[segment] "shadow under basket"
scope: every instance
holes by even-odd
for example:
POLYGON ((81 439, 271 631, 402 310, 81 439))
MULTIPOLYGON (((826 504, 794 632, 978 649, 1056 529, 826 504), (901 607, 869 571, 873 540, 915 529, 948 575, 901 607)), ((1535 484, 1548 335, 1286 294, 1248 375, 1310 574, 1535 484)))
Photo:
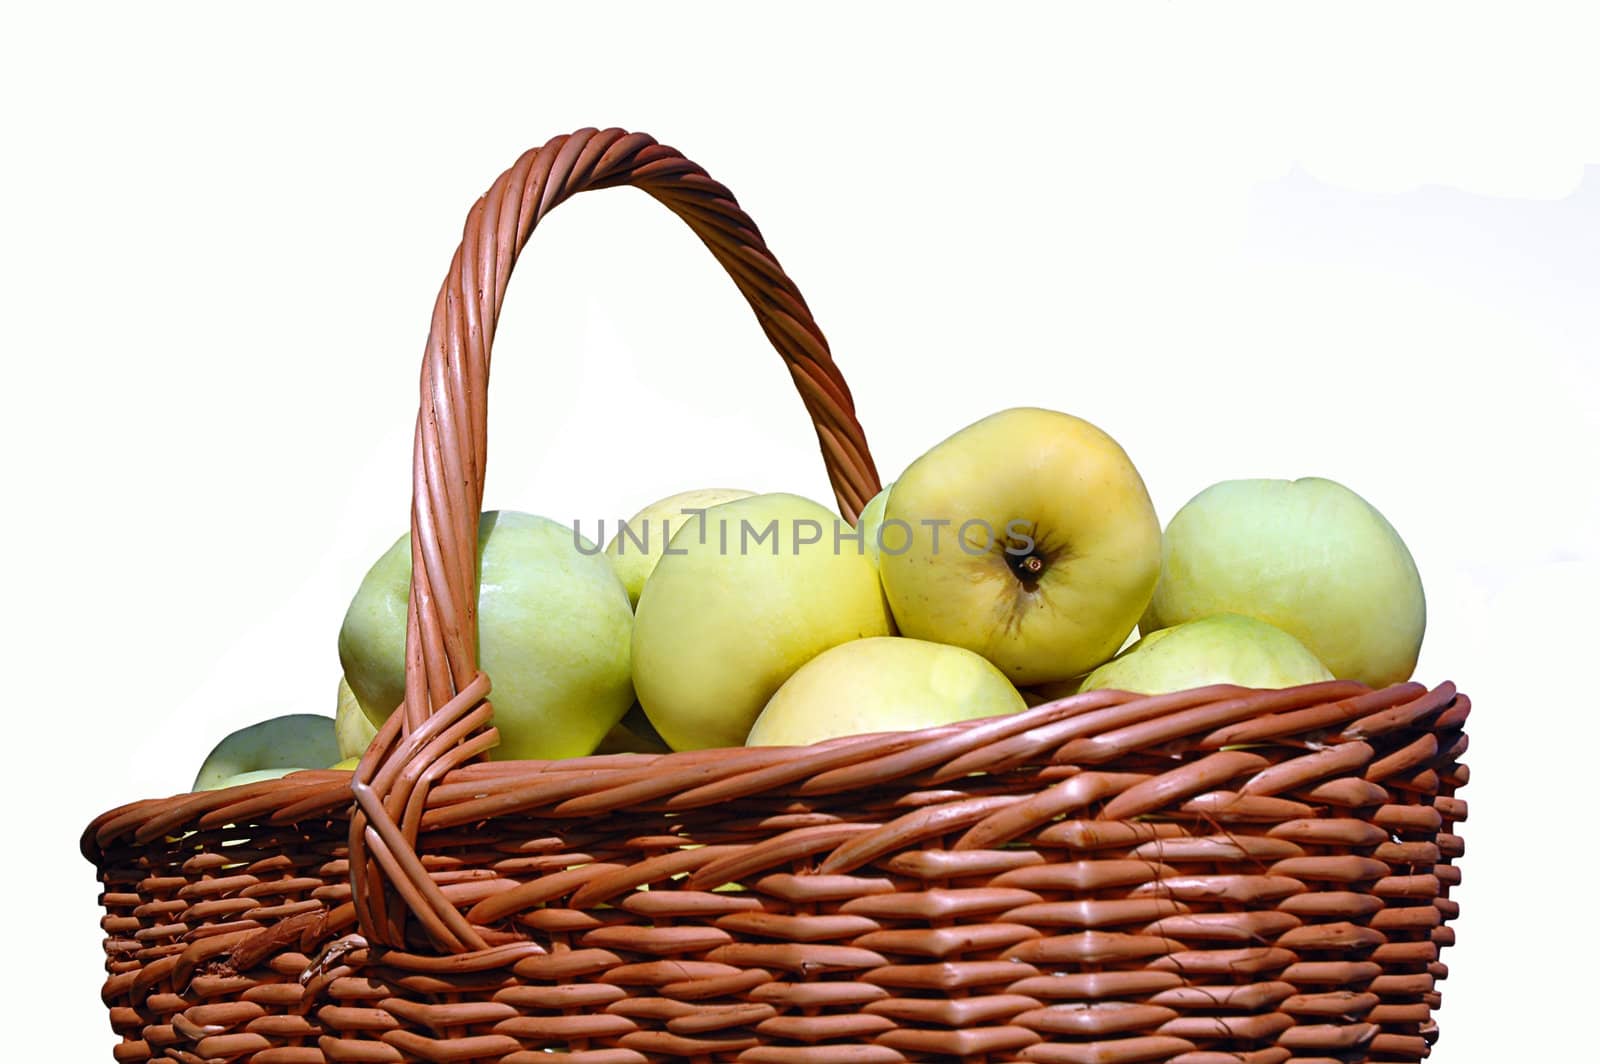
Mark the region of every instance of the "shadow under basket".
POLYGON ((1429 1055, 1452 917, 1469 701, 1450 684, 1371 689, 1339 680, 1272 692, 1217 686, 1152 697, 1099 690, 1005 716, 916 732, 851 737, 799 749, 745 748, 533 762, 482 760, 495 741, 488 680, 474 661, 475 550, 484 474, 489 347, 512 265, 542 215, 576 191, 633 184, 680 215, 728 270, 788 367, 814 423, 842 514, 852 520, 879 485, 848 391, 804 302, 729 193, 681 155, 641 134, 581 129, 524 155, 474 207, 437 304, 425 357, 414 461, 412 594, 406 696, 355 772, 315 771, 224 790, 136 802, 97 817, 81 841, 103 884, 107 1004, 121 1062, 544 1062, 557 1052, 576 1064, 888 1064, 901 1061, 1034 1062, 1041 1064, 1348 1064, 1419 1061, 1429 1055))

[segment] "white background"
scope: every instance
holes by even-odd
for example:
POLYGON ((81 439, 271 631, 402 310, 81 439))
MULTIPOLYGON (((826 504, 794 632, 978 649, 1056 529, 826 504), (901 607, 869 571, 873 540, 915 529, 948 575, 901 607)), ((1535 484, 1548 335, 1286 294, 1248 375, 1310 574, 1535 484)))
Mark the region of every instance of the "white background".
MULTIPOLYGON (((736 192, 810 302, 852 387, 885 480, 946 433, 1007 405, 1050 405, 1091 419, 1120 440, 1143 472, 1163 519, 1215 479, 1330 475, 1381 508, 1410 544, 1426 582, 1430 624, 1418 678, 1457 681, 1474 699, 1465 878, 1437 1061, 1566 1060, 1593 972, 1588 940, 1595 700, 1597 286, 1600 282, 1600 127, 1592 35, 1574 13, 1541 5, 1235 5, 927 7, 643 5, 590 16, 487 6, 419 13, 283 4, 246 14, 198 5, 62 8, 6 26, 4 199, 7 713, 6 981, 26 980, 8 1037, 59 1061, 108 1059, 94 871, 75 851, 80 827, 113 804, 184 790, 206 750, 229 729, 278 712, 333 710, 339 620, 367 565, 406 527, 417 368, 434 296, 473 198, 525 148, 582 125, 624 125, 678 146, 736 192)), ((688 230, 640 193, 619 190, 573 201, 541 228, 513 283, 496 350, 488 504, 592 522, 689 486, 793 490, 832 503, 803 409, 741 300, 688 230)))

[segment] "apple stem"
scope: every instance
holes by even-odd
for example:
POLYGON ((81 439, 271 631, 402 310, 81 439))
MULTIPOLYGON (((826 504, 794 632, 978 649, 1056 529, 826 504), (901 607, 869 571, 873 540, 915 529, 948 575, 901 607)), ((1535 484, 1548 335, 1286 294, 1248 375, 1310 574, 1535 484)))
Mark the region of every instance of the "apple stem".
POLYGON ((1034 591, 1047 566, 1046 558, 1036 551, 1020 556, 1008 556, 1008 563, 1013 573, 1028 591, 1034 591))

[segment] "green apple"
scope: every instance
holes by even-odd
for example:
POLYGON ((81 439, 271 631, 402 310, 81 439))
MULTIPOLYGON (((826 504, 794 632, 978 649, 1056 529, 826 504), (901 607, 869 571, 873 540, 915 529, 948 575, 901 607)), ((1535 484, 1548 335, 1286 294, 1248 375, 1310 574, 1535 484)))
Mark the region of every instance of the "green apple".
MULTIPOLYGON (((892 483, 883 487, 863 508, 856 522, 856 529, 862 535, 862 549, 876 566, 879 562, 879 536, 892 483)), ((899 545, 897 539, 893 545, 899 545)))
POLYGON ((305 771, 304 767, 280 767, 242 772, 219 780, 203 788, 198 787, 194 790, 220 790, 262 781, 282 778, 294 772, 305 771))
POLYGON ((594 752, 598 754, 631 753, 651 753, 656 754, 670 752, 670 748, 659 735, 637 702, 606 735, 594 752))
POLYGON ((826 650, 799 668, 773 695, 749 732, 747 746, 804 745, 835 737, 875 732, 916 730, 963 720, 1009 714, 1027 708, 1023 697, 994 665, 976 653, 952 646, 902 637, 876 637, 852 641, 826 650))
POLYGON ((311 766, 326 766, 340 758, 333 717, 311 714, 289 714, 268 719, 231 732, 213 748, 199 769, 191 790, 202 791, 232 784, 227 781, 242 774, 279 769, 279 775, 311 766))
POLYGON ((341 758, 360 757, 376 735, 377 727, 368 714, 360 705, 346 678, 341 676, 338 687, 335 720, 335 731, 341 758))
MULTIPOLYGON (((893 483, 883 487, 865 506, 858 517, 855 528, 861 537, 859 550, 870 558, 876 570, 880 562, 880 542, 879 537, 888 496, 893 483)), ((899 635, 890 614, 890 633, 899 635)), ((885 591, 885 611, 889 609, 885 591)), ((895 540, 891 543, 897 546, 900 541, 895 540)))
POLYGON ((1145 694, 1164 693, 1217 684, 1230 684, 1255 689, 1284 688, 1334 679, 1332 673, 1295 637, 1264 621, 1236 614, 1217 614, 1149 633, 1116 658, 1098 667, 1083 680, 1079 690, 1116 689, 1145 694))
POLYGON ((849 543, 838 540, 847 529, 835 514, 812 500, 778 492, 722 503, 679 529, 640 595, 633 633, 634 682, 641 706, 666 743, 678 750, 742 745, 757 715, 780 686, 806 661, 842 642, 890 633, 890 620, 874 565, 849 543))
POLYGON ((606 554, 628 592, 631 605, 636 606, 644 583, 659 561, 674 532, 698 511, 729 501, 750 497, 753 493, 739 489, 714 488, 685 491, 651 503, 621 525, 606 547, 606 554))
POLYGON ((964 647, 990 659, 1019 687, 1050 683, 1083 674, 1113 656, 1140 617, 1159 574, 1161 528, 1143 481, 1122 448, 1098 427, 1070 415, 1034 407, 999 412, 959 431, 921 456, 898 479, 886 503, 880 569, 895 621, 903 635, 964 647))
MULTIPOLYGON (((493 683, 490 698, 501 743, 490 756, 501 759, 553 759, 589 754, 634 701, 629 671, 632 613, 625 588, 598 548, 558 521, 502 510, 483 514, 479 533, 478 662, 493 683)), ((403 537, 369 570, 347 612, 338 640, 341 665, 360 706, 380 724, 404 697, 404 654, 411 568, 409 535, 403 537)))
POLYGON ((1225 481, 1207 488, 1181 508, 1168 525, 1164 541, 1162 574, 1141 625, 1141 631, 1160 629, 1215 613, 1230 612, 1254 617, 1283 629, 1304 644, 1337 677, 1380 687, 1408 679, 1416 666, 1427 615, 1421 579, 1408 548, 1384 516, 1351 489, 1329 479, 1306 478, 1297 480, 1250 479, 1225 481))

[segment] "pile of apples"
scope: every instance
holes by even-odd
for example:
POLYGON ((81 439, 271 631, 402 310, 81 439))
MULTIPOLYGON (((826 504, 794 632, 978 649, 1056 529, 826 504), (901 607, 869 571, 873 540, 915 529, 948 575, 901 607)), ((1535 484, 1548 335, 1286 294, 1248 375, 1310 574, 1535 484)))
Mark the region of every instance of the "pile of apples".
MULTIPOLYGON (((932 447, 868 504, 853 526, 819 503, 794 495, 715 489, 673 494, 620 523, 604 549, 557 520, 506 511, 484 513, 480 526, 479 663, 491 678, 498 759, 535 759, 747 745, 802 745, 837 736, 919 728, 1008 713, 1083 690, 1108 688, 1154 693, 1219 683, 1271 689, 1338 678, 1380 686, 1409 679, 1426 628, 1423 589, 1411 553, 1387 520, 1357 494, 1330 479, 1231 480, 1208 487, 1179 510, 1163 533, 1144 482, 1118 442, 1085 420, 1048 409, 1018 408, 988 416, 932 447)), ((407 535, 372 565, 350 605, 337 641, 343 675, 336 715, 291 714, 235 732, 215 749, 195 782, 195 790, 277 776, 302 767, 352 767, 384 719, 402 702, 411 556, 407 535)))

